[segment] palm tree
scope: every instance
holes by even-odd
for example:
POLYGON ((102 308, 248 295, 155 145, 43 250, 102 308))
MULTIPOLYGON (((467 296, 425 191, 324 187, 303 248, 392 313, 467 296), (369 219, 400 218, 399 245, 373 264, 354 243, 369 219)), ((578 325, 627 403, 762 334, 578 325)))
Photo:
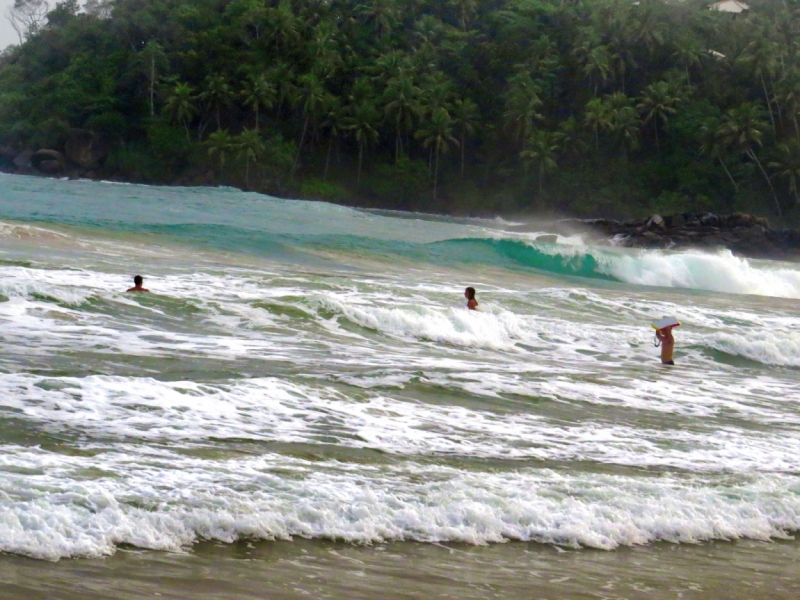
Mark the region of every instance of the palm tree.
POLYGON ((607 81, 610 75, 613 55, 607 45, 599 45, 592 48, 587 54, 583 71, 586 76, 593 82, 594 96, 596 97, 598 92, 599 84, 607 81))
POLYGON ((739 186, 729 170, 723 158, 723 155, 725 150, 717 136, 717 132, 719 128, 719 121, 703 126, 701 130, 701 140, 700 151, 701 153, 719 161, 722 167, 737 193, 739 192, 739 186))
POLYGON ((216 113, 217 131, 221 130, 221 124, 220 113, 221 109, 232 105, 234 94, 225 77, 218 75, 208 75, 205 81, 205 90, 199 94, 199 98, 206 106, 208 110, 214 110, 216 113))
POLYGON ((389 79, 383 95, 385 115, 394 121, 396 135, 395 144, 395 164, 399 161, 400 154, 402 150, 402 135, 413 127, 413 119, 420 115, 421 107, 418 100, 420 93, 419 88, 414 85, 411 75, 405 71, 401 71, 398 75, 389 79))
POLYGON ((173 89, 164 106, 163 111, 166 114, 174 121, 181 123, 184 127, 186 132, 187 140, 190 140, 188 128, 188 123, 198 112, 194 104, 193 89, 186 83, 177 83, 173 89))
POLYGON ((322 82, 312 73, 307 73, 300 77, 298 81, 298 86, 293 100, 295 105, 300 107, 304 116, 304 123, 299 145, 293 167, 293 173, 296 171, 310 120, 315 120, 324 107, 328 95, 322 82))
POLYGON ((691 85, 691 67, 700 64, 700 60, 704 53, 696 40, 688 36, 684 36, 676 41, 677 49, 672 55, 683 63, 687 82, 691 85))
POLYGON ((660 147, 658 132, 659 121, 666 125, 670 114, 671 115, 677 112, 676 106, 681 102, 681 98, 674 93, 670 85, 664 81, 660 81, 647 86, 644 90, 637 108, 643 113, 644 118, 643 122, 646 124, 652 120, 653 121, 656 140, 656 148, 660 147))
POLYGON ((226 160, 227 154, 233 147, 233 139, 230 135, 227 130, 218 130, 217 132, 210 134, 205 144, 208 148, 208 155, 211 156, 217 155, 220 166, 220 179, 224 174, 224 167, 226 160))
POLYGON ((557 132, 552 132, 544 130, 540 130, 533 132, 527 144, 528 149, 520 153, 520 157, 524 162, 536 164, 538 169, 538 192, 540 201, 543 195, 543 182, 545 174, 555 171, 558 167, 556 160, 561 149, 562 134, 557 132))
POLYGON ((745 155, 756 163, 763 175, 772 193, 779 216, 782 216, 780 204, 771 181, 754 150, 754 146, 761 146, 766 124, 763 119, 763 110, 761 106, 755 103, 748 102, 727 111, 721 120, 716 136, 724 148, 733 150, 745 155))
POLYGON ((383 36, 391 33, 392 29, 399 21, 400 14, 398 4, 395 0, 372 0, 368 3, 362 4, 358 7, 357 12, 368 20, 372 22, 379 35, 383 36))
POLYGON ((272 35, 275 41, 275 46, 279 55, 284 54, 290 44, 299 39, 299 20, 293 13, 291 0, 280 0, 277 6, 267 10, 267 17, 266 21, 271 25, 272 35))
POLYGON ((591 127, 594 133, 596 151, 599 151, 599 131, 609 131, 611 127, 611 114, 607 104, 602 98, 595 98, 587 103, 585 110, 584 122, 587 126, 591 127))
POLYGON ((778 66, 779 45, 767 35, 767 32, 763 32, 763 38, 761 35, 755 40, 749 43, 744 52, 739 58, 739 62, 751 68, 755 77, 759 79, 762 86, 770 120, 774 131, 777 131, 773 113, 770 94, 768 93, 765 76, 771 79, 774 75, 778 66))
POLYGON ((323 176, 323 181, 327 180, 330 159, 334 141, 343 127, 344 121, 344 112, 339 101, 338 97, 332 96, 326 108, 326 115, 322 122, 322 127, 328 130, 329 141, 323 176))
POLYGON ((439 154, 448 152, 450 144, 458 145, 458 141, 452 135, 453 122, 448 112, 443 108, 437 108, 431 116, 430 120, 424 126, 415 133, 415 137, 422 140, 423 147, 430 148, 435 157, 434 162, 434 179, 433 198, 435 202, 437 198, 439 154))
POLYGON ((478 5, 478 0, 448 0, 447 4, 456 10, 458 15, 459 24, 463 32, 467 30, 468 25, 474 16, 478 5))
POLYGON ((274 87, 269 83, 264 75, 251 76, 244 83, 242 88, 239 94, 242 99, 245 106, 252 109, 255 114, 255 131, 259 132, 259 114, 261 106, 267 109, 273 108, 276 97, 276 92, 274 87))
POLYGON ((375 127, 379 120, 380 115, 374 105, 368 102, 360 103, 348 105, 348 114, 345 120, 345 124, 344 129, 347 130, 357 143, 359 150, 357 185, 360 184, 363 160, 363 152, 366 147, 376 142, 379 138, 379 134, 375 127))
POLYGON ((800 137, 800 129, 797 117, 800 112, 800 71, 795 69, 790 69, 785 78, 778 82, 774 101, 777 106, 782 107, 791 117, 794 128, 795 135, 800 137))
POLYGON ((800 203, 800 195, 798 191, 798 182, 800 182, 800 138, 794 137, 788 143, 780 144, 777 148, 779 156, 775 161, 770 162, 767 166, 776 171, 776 175, 781 178, 787 180, 789 191, 794 197, 795 204, 800 203))
POLYGON ((245 184, 249 189, 249 163, 258 161, 263 155, 265 151, 265 145, 260 136, 257 130, 245 128, 236 138, 235 143, 238 158, 244 158, 246 165, 246 179, 245 184))
POLYGON ((441 109, 449 110, 451 101, 455 94, 455 87, 451 79, 442 71, 437 70, 425 77, 420 86, 420 113, 426 115, 432 115, 436 110, 441 109))
POLYGON ((452 111, 453 122, 460 135, 461 159, 460 175, 463 180, 465 167, 465 151, 467 136, 474 134, 479 121, 480 115, 477 105, 470 98, 455 100, 452 111))
POLYGON ((639 117, 629 98, 623 92, 615 92, 604 99, 608 108, 610 124, 609 130, 616 138, 623 150, 626 156, 628 152, 638 147, 641 124, 639 117))
POLYGON ((530 74, 526 72, 519 72, 509 80, 509 89, 506 95, 506 109, 503 115, 507 125, 511 130, 515 139, 522 140, 522 149, 525 150, 525 144, 533 128, 534 121, 543 120, 543 116, 538 111, 543 103, 539 96, 541 89, 533 80, 530 74))
POLYGON ((152 39, 147 42, 138 57, 140 66, 146 74, 148 81, 148 90, 150 114, 151 117, 155 115, 155 88, 158 77, 158 71, 166 70, 169 64, 165 53, 162 46, 152 39))

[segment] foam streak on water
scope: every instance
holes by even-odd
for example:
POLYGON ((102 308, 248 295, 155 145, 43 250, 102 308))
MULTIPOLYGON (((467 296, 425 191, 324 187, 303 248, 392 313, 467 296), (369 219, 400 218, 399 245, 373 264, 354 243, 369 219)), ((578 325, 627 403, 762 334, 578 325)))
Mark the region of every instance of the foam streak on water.
POLYGON ((177 552, 201 540, 324 538, 359 543, 399 540, 483 544, 517 540, 606 550, 664 540, 683 544, 715 539, 784 538, 800 529, 800 271, 796 263, 743 260, 725 251, 672 253, 585 246, 578 236, 538 243, 539 234, 508 233, 506 221, 458 221, 362 212, 318 203, 293 202, 227 190, 168 189, 0 177, 0 550, 43 559, 114 554, 121 544, 177 552), (678 316, 676 368, 661 367, 648 322, 665 315, 678 316), (477 286, 480 312, 467 312, 462 295, 465 285, 477 286), (134 273, 144 274, 150 295, 124 294, 134 273))

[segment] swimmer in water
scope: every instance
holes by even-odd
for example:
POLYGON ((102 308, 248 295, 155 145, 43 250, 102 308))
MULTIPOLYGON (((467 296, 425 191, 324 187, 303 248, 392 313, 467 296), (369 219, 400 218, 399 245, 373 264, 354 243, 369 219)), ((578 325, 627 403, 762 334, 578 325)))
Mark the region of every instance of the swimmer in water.
POLYGON ((665 327, 667 328, 660 329, 656 331, 656 336, 660 343, 661 347, 661 364, 674 366, 673 353, 675 341, 672 332, 673 327, 665 327))
POLYGON ((129 292, 149 292, 150 290, 143 287, 143 277, 137 274, 134 278, 134 287, 130 288, 125 291, 129 292))
POLYGON ((467 287, 464 294, 467 299, 467 308, 470 310, 477 310, 478 304, 477 300, 475 298, 476 290, 472 287, 467 287))

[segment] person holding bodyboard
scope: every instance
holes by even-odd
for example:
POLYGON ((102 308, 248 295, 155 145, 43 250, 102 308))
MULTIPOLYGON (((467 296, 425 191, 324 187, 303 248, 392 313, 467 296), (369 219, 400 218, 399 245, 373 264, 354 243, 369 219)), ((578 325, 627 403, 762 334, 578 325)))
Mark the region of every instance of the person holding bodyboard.
POLYGON ((657 340, 656 346, 661 346, 661 363, 667 365, 674 365, 673 353, 675 341, 672 332, 673 328, 680 326, 680 322, 675 317, 665 317, 651 324, 656 331, 656 336, 657 340))

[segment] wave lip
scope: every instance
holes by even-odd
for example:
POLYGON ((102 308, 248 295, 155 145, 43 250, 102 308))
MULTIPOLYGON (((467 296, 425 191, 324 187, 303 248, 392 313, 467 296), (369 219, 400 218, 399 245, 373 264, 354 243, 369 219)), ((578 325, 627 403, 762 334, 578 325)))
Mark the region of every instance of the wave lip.
POLYGON ((800 268, 793 264, 751 260, 734 256, 728 249, 715 252, 690 251, 636 250, 584 246, 573 240, 566 244, 554 244, 523 240, 516 238, 464 238, 429 244, 434 248, 448 247, 454 258, 466 262, 502 262, 564 276, 612 280, 637 285, 693 289, 735 294, 747 294, 800 299, 800 268))
POLYGON ((0 491, 12 500, 0 508, 0 547, 2 551, 48 560, 80 556, 96 557, 113 554, 121 543, 154 550, 179 551, 203 539, 231 543, 242 538, 289 539, 295 536, 340 540, 352 543, 378 543, 387 541, 456 542, 477 545, 518 541, 607 550, 662 541, 692 543, 715 539, 783 539, 800 528, 800 499, 787 478, 769 475, 727 482, 662 477, 647 479, 598 474, 573 474, 544 470, 517 472, 512 480, 504 473, 477 472, 407 463, 387 469, 330 462, 311 462, 273 454, 244 460, 202 460, 154 451, 132 463, 122 450, 93 457, 92 466, 106 474, 96 479, 65 482, 57 476, 82 472, 88 459, 81 457, 57 457, 41 451, 7 447, 0 466, 12 457, 17 467, 39 472, 32 488, 29 479, 13 474, 0 481, 0 491))

